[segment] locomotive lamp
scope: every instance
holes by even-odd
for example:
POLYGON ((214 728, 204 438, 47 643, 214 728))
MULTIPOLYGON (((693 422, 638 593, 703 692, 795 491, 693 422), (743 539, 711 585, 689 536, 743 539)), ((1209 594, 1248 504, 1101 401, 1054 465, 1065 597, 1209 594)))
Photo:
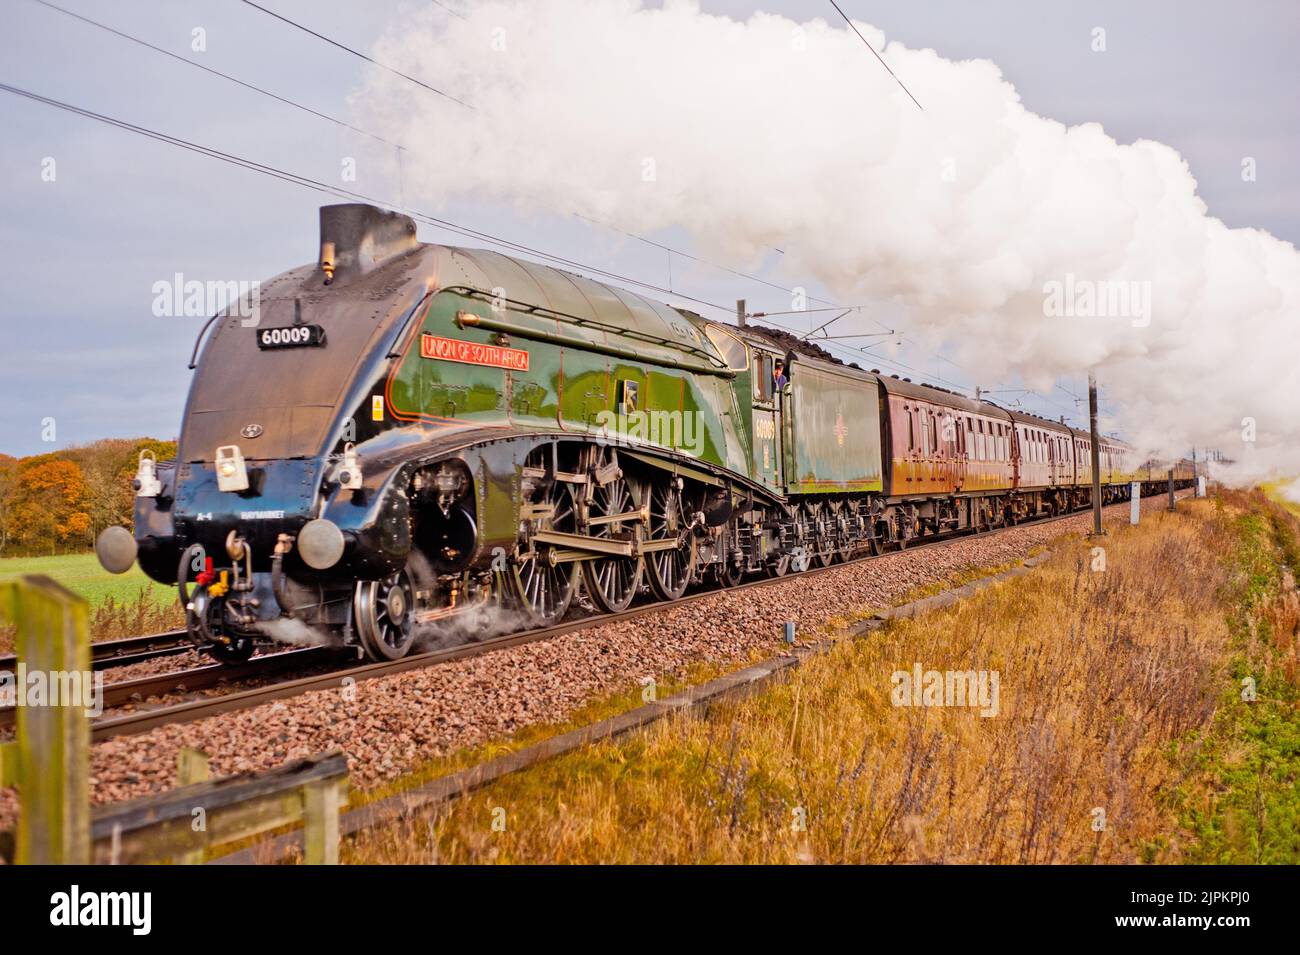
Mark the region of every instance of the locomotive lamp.
POLYGON ((335 249, 335 243, 331 241, 326 241, 321 244, 320 266, 325 276, 325 284, 328 285, 332 283, 334 277, 336 260, 335 249))
POLYGON ((237 445, 217 447, 215 455, 215 467, 220 491, 236 492, 245 491, 250 487, 246 465, 242 453, 237 445))
POLYGON ((334 476, 341 490, 361 490, 363 486, 362 479, 362 472, 358 456, 352 443, 346 443, 342 458, 335 471, 334 476))
POLYGON ((157 477, 156 464, 156 457, 152 451, 147 449, 140 452, 137 474, 131 483, 138 497, 157 497, 162 491, 162 485, 157 477))

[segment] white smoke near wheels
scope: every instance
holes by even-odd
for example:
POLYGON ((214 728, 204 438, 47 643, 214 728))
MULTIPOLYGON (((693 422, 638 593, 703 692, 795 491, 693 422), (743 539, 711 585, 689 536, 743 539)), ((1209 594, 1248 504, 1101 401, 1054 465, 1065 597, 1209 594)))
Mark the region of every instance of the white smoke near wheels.
POLYGON ((701 250, 744 268, 777 245, 791 283, 813 275, 845 302, 879 301, 902 307, 929 346, 947 345, 990 381, 1016 371, 1034 388, 1095 369, 1128 439, 1161 455, 1181 456, 1192 446, 1217 446, 1239 462, 1238 476, 1300 472, 1300 377, 1296 366, 1300 260, 1293 246, 1259 230, 1229 228, 1209 214, 1186 163, 1173 149, 1156 142, 1117 143, 1096 124, 1068 127, 1027 110, 995 64, 981 60, 957 62, 891 42, 866 23, 857 26, 925 107, 919 111, 844 24, 757 14, 743 22, 705 14, 689 2, 648 10, 633 0, 522 0, 458 5, 462 18, 431 9, 395 26, 374 56, 470 104, 470 110, 378 69, 355 100, 368 121, 407 146, 406 185, 426 205, 459 194, 517 202, 522 210, 560 208, 641 233, 677 225, 689 230, 701 250))

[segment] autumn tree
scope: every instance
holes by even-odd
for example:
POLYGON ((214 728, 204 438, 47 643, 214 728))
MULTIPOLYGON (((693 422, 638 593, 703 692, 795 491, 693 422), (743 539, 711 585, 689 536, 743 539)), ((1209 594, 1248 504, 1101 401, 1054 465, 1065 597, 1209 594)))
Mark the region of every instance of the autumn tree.
POLYGON ((130 439, 105 439, 83 446, 68 449, 65 453, 68 458, 77 462, 82 469, 86 483, 92 494, 89 506, 92 541, 104 528, 115 525, 131 527, 134 508, 134 492, 130 483, 136 472, 140 453, 146 449, 152 451, 159 462, 174 458, 176 451, 176 442, 144 438, 130 439))
POLYGON ((8 537, 6 515, 16 480, 18 462, 16 458, 5 454, 0 454, 0 553, 3 553, 8 537))
POLYGON ((148 438, 107 439, 46 454, 19 459, 0 454, 0 553, 17 550, 29 553, 46 553, 55 549, 91 546, 102 529, 115 525, 132 527, 135 494, 131 486, 141 450, 149 449, 161 461, 175 458, 176 442, 148 438))
POLYGON ((81 468, 73 461, 53 454, 20 460, 10 501, 5 510, 7 537, 27 551, 53 551, 60 546, 67 548, 87 546, 90 542, 91 519, 88 511, 90 496, 81 468))

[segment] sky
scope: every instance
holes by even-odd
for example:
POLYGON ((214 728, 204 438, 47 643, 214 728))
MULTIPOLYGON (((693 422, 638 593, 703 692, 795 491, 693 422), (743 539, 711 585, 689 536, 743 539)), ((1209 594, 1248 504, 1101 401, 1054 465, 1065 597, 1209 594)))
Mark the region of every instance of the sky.
MULTIPOLYGON (((6 292, 0 310, 7 346, 0 354, 0 452, 24 456, 113 436, 175 437, 189 379, 186 363, 204 317, 154 315, 155 283, 180 276, 201 281, 254 282, 315 258, 318 206, 337 199, 0 90, 0 260, 6 292)), ((1291 47, 1300 25, 1300 5, 1284 2, 934 2, 888 3, 842 0, 843 10, 912 48, 931 48, 949 61, 983 57, 996 62, 1030 110, 1068 125, 1097 121, 1121 143, 1147 138, 1168 144, 1185 158, 1211 214, 1232 227, 1260 227, 1289 242, 1300 241, 1299 117, 1293 102, 1300 69, 1291 47), (1105 54, 1090 49, 1096 27, 1106 29, 1105 54), (1256 178, 1242 180, 1242 157, 1255 160, 1256 178)), ((153 51, 32 0, 1 0, 0 83, 399 205, 406 185, 393 171, 394 146, 180 61, 177 56, 371 132, 373 65, 239 0, 59 1, 57 5, 170 52, 153 51)), ((648 293, 719 319, 738 297, 752 310, 788 309, 788 293, 559 212, 524 212, 512 205, 457 195, 429 213, 673 292, 648 293)), ((903 312, 879 315, 896 333, 875 346, 879 359, 843 352, 844 359, 970 392, 978 385, 997 400, 1048 416, 1086 422, 1085 383, 1072 377, 1027 394, 1018 380, 991 381, 955 358, 955 343, 929 341, 903 312)), ((399 0, 341 3, 265 0, 262 6, 364 53, 429 5, 399 0)), ((829 2, 701 2, 704 11, 743 20, 760 10, 844 27, 829 2)), ((789 274, 776 248, 759 262, 708 260, 781 286, 804 285, 814 297, 831 295, 808 276, 789 274)), ((646 237, 676 249, 697 253, 692 234, 670 225, 646 237)), ((421 225, 423 240, 468 245, 463 238, 421 225)), ((883 69, 863 47, 864 69, 883 69)), ((826 317, 798 317, 804 329, 826 317)), ((454 12, 470 4, 445 0, 454 12)))

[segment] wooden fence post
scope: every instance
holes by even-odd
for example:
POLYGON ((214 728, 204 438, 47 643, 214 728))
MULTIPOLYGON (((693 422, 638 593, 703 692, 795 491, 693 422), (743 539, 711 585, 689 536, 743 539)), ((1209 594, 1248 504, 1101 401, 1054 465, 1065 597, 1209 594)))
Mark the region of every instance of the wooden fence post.
POLYGON ((34 575, 0 585, 0 615, 12 621, 17 627, 16 668, 12 684, 16 694, 16 735, 0 758, 0 781, 20 787, 20 809, 14 860, 20 864, 87 864, 90 859, 90 822, 88 777, 90 730, 87 710, 94 688, 88 636, 88 610, 86 602, 47 577, 34 575))
MULTIPOLYGON (((180 749, 177 756, 177 786, 185 786, 210 780, 209 759, 207 754, 194 748, 186 746, 180 749)), ((178 864, 186 864, 199 865, 204 861, 205 850, 201 845, 199 848, 180 855, 177 859, 178 864)), ((205 817, 203 826, 207 826, 205 817)))
POLYGON ((304 792, 304 863, 310 865, 337 865, 339 861, 339 817, 342 798, 342 781, 328 779, 307 783, 304 792))

